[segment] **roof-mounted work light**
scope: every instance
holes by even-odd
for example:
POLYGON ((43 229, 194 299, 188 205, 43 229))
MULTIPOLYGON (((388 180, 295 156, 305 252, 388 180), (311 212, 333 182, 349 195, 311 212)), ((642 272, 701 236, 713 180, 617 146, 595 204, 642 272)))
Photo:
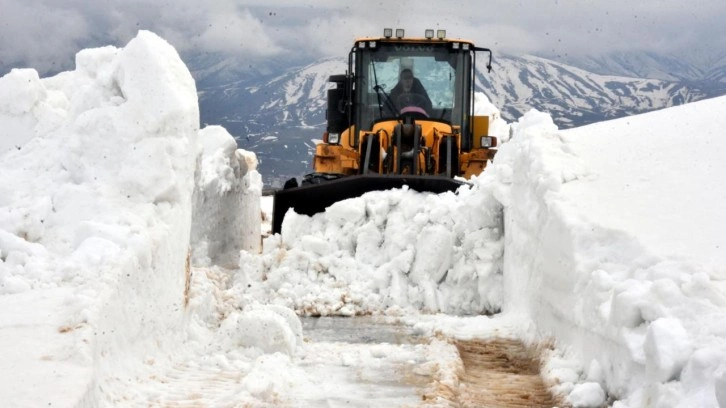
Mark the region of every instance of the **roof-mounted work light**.
POLYGON ((445 39, 446 37, 446 30, 437 30, 437 38, 441 40, 445 39))
POLYGON ((425 38, 428 39, 432 39, 434 35, 434 30, 432 29, 426 29, 425 32, 425 38))
POLYGON ((399 39, 404 37, 404 29, 396 29, 396 37, 399 38, 399 39))
POLYGON ((391 38, 393 33, 393 30, 390 28, 384 28, 384 34, 383 34, 385 38, 391 38))

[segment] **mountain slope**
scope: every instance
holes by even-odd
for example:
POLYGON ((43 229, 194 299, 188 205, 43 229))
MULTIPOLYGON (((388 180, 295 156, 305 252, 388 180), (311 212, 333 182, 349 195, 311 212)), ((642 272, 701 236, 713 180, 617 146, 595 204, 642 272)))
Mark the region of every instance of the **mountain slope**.
POLYGON ((532 56, 499 58, 491 74, 478 73, 479 82, 484 84, 483 89, 495 105, 501 107, 504 119, 515 120, 531 108, 550 113, 560 128, 568 128, 668 107, 714 96, 719 93, 695 83, 635 78, 597 74, 542 58, 532 56))
POLYGON ((259 168, 268 185, 279 185, 290 177, 300 175, 308 171, 310 158, 314 149, 314 139, 320 139, 325 126, 326 89, 329 76, 345 72, 347 65, 342 59, 326 59, 307 66, 272 76, 249 77, 200 90, 200 110, 202 122, 224 125, 236 139, 240 147, 255 152, 260 160, 259 168))

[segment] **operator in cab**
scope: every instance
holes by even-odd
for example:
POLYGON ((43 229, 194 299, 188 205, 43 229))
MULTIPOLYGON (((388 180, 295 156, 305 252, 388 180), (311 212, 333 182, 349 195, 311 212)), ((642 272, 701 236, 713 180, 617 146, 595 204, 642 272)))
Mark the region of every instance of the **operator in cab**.
POLYGON ((414 112, 422 114, 428 117, 432 109, 432 103, 427 92, 421 83, 419 79, 415 78, 410 68, 405 68, 400 73, 399 82, 391 91, 391 98, 397 110, 401 113, 407 113, 414 112))

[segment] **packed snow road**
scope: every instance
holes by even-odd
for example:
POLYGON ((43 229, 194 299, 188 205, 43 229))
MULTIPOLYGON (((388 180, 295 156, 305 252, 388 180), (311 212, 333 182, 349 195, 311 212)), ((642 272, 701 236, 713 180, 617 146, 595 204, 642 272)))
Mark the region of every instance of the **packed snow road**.
MULTIPOLYGON (((150 357, 130 375, 106 383, 115 393, 113 402, 123 405, 144 401, 150 406, 171 407, 268 407, 279 406, 312 407, 407 407, 429 406, 450 407, 551 407, 557 405, 538 374, 540 363, 536 352, 528 349, 520 342, 511 339, 455 340, 440 334, 433 335, 404 322, 401 318, 380 316, 358 316, 354 317, 301 317, 303 341, 291 357, 280 352, 259 356, 256 367, 250 367, 250 356, 241 351, 229 350, 222 356, 219 345, 192 349, 187 343, 183 351, 166 360, 150 357), (278 384, 285 384, 284 393, 277 393, 278 384)), ((222 284, 226 281, 213 269, 193 269, 193 275, 208 274, 222 284)))

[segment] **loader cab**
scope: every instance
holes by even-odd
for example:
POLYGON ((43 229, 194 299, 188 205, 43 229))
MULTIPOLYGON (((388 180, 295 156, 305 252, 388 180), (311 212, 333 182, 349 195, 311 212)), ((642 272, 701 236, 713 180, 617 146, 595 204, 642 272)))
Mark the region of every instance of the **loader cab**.
MULTIPOLYGON (((355 91, 353 105, 358 108, 354 110, 354 123, 360 124, 361 128, 371 128, 376 121, 396 119, 407 106, 394 92, 402 72, 411 72, 415 81, 422 86, 431 102, 431 107, 426 113, 431 120, 437 120, 460 126, 469 105, 468 91, 469 79, 470 58, 469 54, 453 50, 449 43, 434 42, 424 43, 420 42, 368 41, 359 41, 355 51, 355 91)), ((417 98, 421 98, 421 94, 415 94, 417 98)), ((412 104, 418 103, 413 99, 412 104)))
MULTIPOLYGON (((489 52, 489 68, 491 63, 491 50, 476 47, 468 41, 448 39, 441 32, 435 39, 432 34, 422 38, 404 38, 402 31, 394 36, 391 31, 382 37, 358 39, 349 54, 348 75, 331 76, 331 81, 337 82, 337 90, 333 90, 333 101, 329 93, 329 109, 328 113, 329 131, 338 134, 350 126, 354 129, 372 129, 377 122, 399 120, 407 113, 401 114, 402 103, 393 93, 403 70, 410 70, 423 87, 430 99, 431 107, 425 115, 416 113, 416 119, 442 122, 458 128, 462 135, 462 150, 467 152, 472 146, 472 128, 471 118, 474 84, 472 79, 474 72, 476 50, 489 52)), ((359 142, 357 133, 350 134, 350 147, 357 147, 359 142)), ((413 108, 407 112, 417 112, 413 108)))

